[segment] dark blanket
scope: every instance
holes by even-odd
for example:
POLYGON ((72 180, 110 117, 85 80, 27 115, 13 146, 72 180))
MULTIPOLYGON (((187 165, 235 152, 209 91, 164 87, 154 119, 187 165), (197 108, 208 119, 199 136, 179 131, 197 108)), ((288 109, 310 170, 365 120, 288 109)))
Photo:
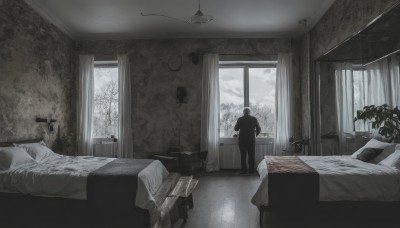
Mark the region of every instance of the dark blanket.
POLYGON ((135 205, 138 174, 154 160, 140 159, 115 159, 115 160, 90 173, 87 180, 87 200, 98 209, 115 210, 121 210, 132 209, 135 205))
POLYGON ((267 156, 268 182, 269 206, 285 207, 288 206, 305 207, 317 204, 319 200, 319 175, 316 171, 301 160, 296 156, 267 156))

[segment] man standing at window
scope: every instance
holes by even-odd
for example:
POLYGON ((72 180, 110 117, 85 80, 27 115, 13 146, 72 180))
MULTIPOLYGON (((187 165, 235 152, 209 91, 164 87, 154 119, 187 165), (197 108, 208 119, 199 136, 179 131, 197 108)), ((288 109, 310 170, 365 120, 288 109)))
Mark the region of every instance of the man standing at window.
POLYGON ((243 116, 238 119, 236 124, 234 128, 235 131, 239 131, 239 147, 241 155, 241 174, 247 174, 246 159, 246 154, 248 154, 249 173, 254 173, 255 159, 255 137, 259 135, 261 129, 257 119, 250 115, 250 108, 245 107, 243 111, 243 116))

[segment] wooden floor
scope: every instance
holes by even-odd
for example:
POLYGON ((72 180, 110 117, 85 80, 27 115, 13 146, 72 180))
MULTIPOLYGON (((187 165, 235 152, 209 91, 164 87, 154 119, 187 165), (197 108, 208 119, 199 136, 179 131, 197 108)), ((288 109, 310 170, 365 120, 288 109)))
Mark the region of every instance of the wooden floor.
MULTIPOLYGON (((243 176, 236 174, 239 172, 222 172, 199 177, 200 181, 198 186, 193 194, 194 200, 194 208, 189 211, 189 217, 187 223, 182 227, 193 228, 255 228, 260 227, 259 220, 259 213, 257 209, 250 201, 259 184, 259 180, 258 176, 243 176)), ((365 228, 396 228, 400 227, 400 223, 396 216, 385 217, 363 216, 348 216, 326 215, 300 215, 301 213, 293 215, 285 215, 273 213, 265 213, 263 224, 264 228, 365 228)), ((181 221, 178 221, 174 228, 181 227, 181 221)))

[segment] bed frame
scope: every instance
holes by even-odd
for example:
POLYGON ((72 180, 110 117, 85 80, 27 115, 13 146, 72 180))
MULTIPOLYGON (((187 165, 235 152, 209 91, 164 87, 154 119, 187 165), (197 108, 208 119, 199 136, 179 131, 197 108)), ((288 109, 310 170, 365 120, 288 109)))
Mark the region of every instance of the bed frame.
POLYGON ((342 215, 367 216, 372 214, 370 213, 376 213, 372 216, 389 216, 393 218, 397 218, 400 210, 400 202, 384 202, 364 201, 366 202, 359 201, 355 202, 347 201, 339 201, 335 202, 320 202, 316 205, 311 206, 307 205, 303 206, 299 206, 288 208, 287 206, 283 207, 277 206, 258 206, 259 214, 259 219, 260 227, 263 228, 263 216, 266 212, 271 213, 275 213, 289 215, 295 215, 299 214, 307 216, 311 218, 317 214, 324 215, 335 215, 340 214, 340 218, 342 215))
POLYGON ((0 142, 0 147, 9 147, 14 145, 15 144, 21 144, 34 143, 38 143, 44 140, 43 138, 38 138, 34 139, 31 139, 15 141, 7 142, 0 142))
MULTIPOLYGON (((42 197, 16 193, 0 193, 0 226, 9 228, 42 227, 68 228, 73 227, 97 228, 122 227, 127 227, 148 228, 150 225, 150 216, 149 211, 139 208, 134 205, 116 205, 112 208, 106 208, 95 205, 86 200, 79 200, 54 197, 42 197)), ((179 212, 177 203, 169 198, 158 195, 163 201, 163 207, 169 208, 172 223, 179 218, 179 212)), ((0 147, 8 147, 14 144, 35 143, 41 142, 43 138, 32 139, 9 142, 0 142, 0 147)))

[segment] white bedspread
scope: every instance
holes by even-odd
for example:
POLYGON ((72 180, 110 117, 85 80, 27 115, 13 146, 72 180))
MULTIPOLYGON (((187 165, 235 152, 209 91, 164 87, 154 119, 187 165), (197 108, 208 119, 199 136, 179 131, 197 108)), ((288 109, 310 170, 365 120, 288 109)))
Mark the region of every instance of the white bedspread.
MULTIPOLYGON (((114 158, 110 158, 83 156, 66 156, 55 154, 38 163, 33 163, 22 165, 6 171, 0 171, 0 192, 15 193, 21 193, 45 197, 58 197, 82 200, 86 200, 86 192, 87 178, 90 172, 94 171, 99 168, 114 160, 114 158)), ((155 205, 153 196, 165 179, 169 174, 165 167, 158 161, 154 161, 138 174, 138 186, 135 205, 144 209, 152 209, 155 205)))
MULTIPOLYGON (((319 173, 320 181, 320 201, 400 201, 400 170, 390 167, 363 162, 357 159, 352 158, 349 156, 304 156, 299 158, 319 173)), ((265 159, 258 165, 258 170, 260 174, 261 183, 257 191, 250 202, 257 206, 268 206, 268 171, 265 159)))

